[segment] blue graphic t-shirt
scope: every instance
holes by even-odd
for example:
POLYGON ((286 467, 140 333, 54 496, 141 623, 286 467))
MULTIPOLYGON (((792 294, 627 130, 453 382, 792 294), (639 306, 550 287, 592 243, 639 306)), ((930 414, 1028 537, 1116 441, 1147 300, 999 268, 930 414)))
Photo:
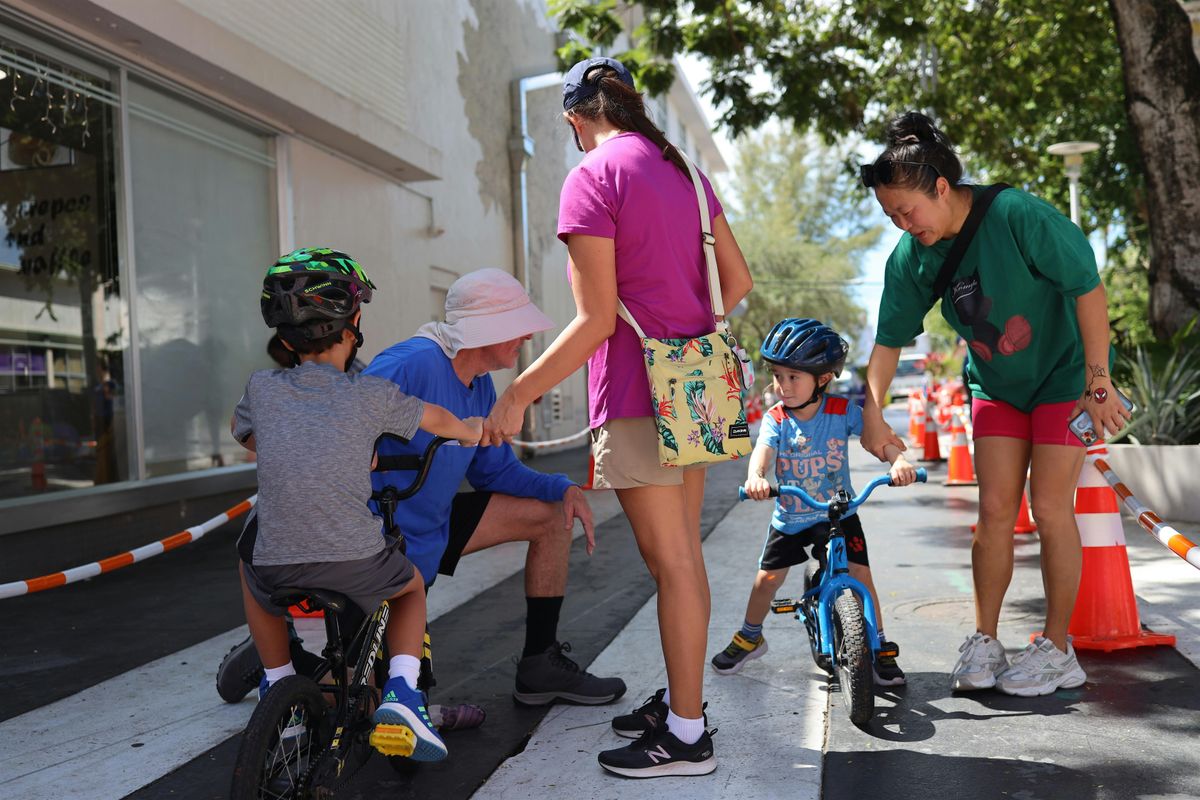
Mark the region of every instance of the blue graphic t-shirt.
MULTIPOLYGON (((850 434, 861 435, 863 421, 861 408, 843 397, 826 395, 823 399, 816 415, 809 421, 799 421, 779 403, 772 407, 764 416, 757 443, 776 450, 776 479, 779 485, 796 485, 818 501, 829 501, 840 488, 854 495, 849 473, 848 442, 850 434)), ((798 533, 816 523, 828 520, 827 512, 809 509, 798 497, 779 496, 771 524, 779 531, 789 534, 798 533)))

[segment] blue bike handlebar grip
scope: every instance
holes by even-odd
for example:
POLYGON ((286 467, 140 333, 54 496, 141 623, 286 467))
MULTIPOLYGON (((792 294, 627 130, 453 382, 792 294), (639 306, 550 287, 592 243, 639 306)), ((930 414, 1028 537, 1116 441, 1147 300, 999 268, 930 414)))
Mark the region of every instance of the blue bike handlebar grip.
MULTIPOLYGON (((739 502, 749 499, 744 487, 744 486, 738 488, 738 494, 739 502)), ((771 487, 769 497, 778 497, 779 493, 777 488, 771 487)))
POLYGON ((916 468, 916 480, 919 482, 927 482, 928 475, 926 468, 916 468))

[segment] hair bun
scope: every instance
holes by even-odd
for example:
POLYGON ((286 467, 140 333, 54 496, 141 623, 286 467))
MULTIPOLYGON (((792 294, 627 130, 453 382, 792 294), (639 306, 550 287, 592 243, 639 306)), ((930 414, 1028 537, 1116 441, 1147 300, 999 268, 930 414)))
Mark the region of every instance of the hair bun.
POLYGON ((887 143, 889 147, 903 146, 924 143, 938 144, 953 149, 949 139, 942 131, 940 131, 929 117, 918 112, 911 111, 894 118, 889 124, 887 130, 887 143))

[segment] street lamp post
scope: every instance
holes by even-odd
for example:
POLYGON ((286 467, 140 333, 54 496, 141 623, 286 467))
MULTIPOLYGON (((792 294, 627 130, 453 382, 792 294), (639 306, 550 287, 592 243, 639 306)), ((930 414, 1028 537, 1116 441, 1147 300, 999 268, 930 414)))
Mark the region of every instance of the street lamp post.
POLYGON ((1062 156, 1064 160, 1065 171, 1069 180, 1070 200, 1070 216, 1073 223, 1080 227, 1080 209, 1078 185, 1081 174, 1084 154, 1098 150, 1100 146, 1097 142, 1083 141, 1069 141, 1050 145, 1047 149, 1050 154, 1062 156))

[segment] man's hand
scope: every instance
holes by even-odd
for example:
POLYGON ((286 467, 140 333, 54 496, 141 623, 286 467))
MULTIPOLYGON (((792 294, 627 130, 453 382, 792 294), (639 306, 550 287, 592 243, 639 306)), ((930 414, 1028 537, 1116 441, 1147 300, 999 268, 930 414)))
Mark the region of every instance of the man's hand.
POLYGON ((574 521, 577 517, 583 525, 587 544, 587 553, 591 556, 595 547, 594 522, 593 513, 582 489, 576 485, 572 485, 565 492, 562 499, 562 504, 564 519, 564 528, 570 531, 573 527, 574 521))

